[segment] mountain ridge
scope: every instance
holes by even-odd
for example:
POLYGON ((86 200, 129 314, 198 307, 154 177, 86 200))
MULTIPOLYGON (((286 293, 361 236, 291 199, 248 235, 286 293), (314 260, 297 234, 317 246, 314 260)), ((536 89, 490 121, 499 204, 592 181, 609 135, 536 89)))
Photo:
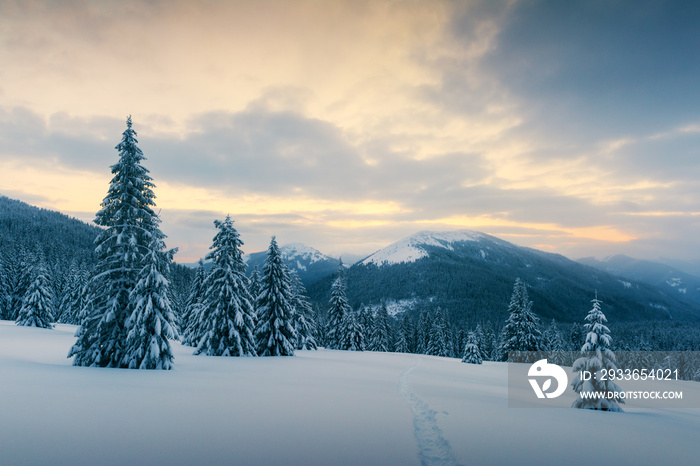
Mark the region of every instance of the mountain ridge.
MULTIPOLYGON (((645 283, 625 280, 604 271, 576 262, 561 255, 520 246, 486 234, 469 230, 459 230, 450 232, 434 232, 422 231, 404 238, 376 252, 349 268, 346 273, 349 299, 352 306, 368 305, 373 307, 382 300, 415 303, 408 312, 418 313, 423 310, 440 308, 447 311, 453 320, 474 324, 480 321, 502 321, 507 318, 506 311, 515 279, 520 278, 527 284, 536 313, 542 318, 568 322, 582 322, 596 291, 606 303, 608 317, 614 321, 655 320, 700 320, 700 306, 686 299, 676 291, 663 290, 645 283)), ((308 289, 317 306, 326 307, 331 277, 321 280, 308 289)))

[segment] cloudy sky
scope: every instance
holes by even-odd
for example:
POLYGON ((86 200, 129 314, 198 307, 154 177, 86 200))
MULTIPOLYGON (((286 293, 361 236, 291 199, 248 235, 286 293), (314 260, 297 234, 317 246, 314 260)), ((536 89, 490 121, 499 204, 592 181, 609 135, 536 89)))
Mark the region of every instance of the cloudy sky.
POLYGON ((583 0, 579 1, 338 1, 88 1, 0 0, 0 194, 91 221, 105 193, 127 115, 131 115, 152 176, 169 246, 179 248, 178 261, 194 261, 206 253, 215 232, 212 221, 231 214, 249 252, 265 249, 273 233, 281 244, 300 240, 328 254, 368 254, 418 230, 474 229, 512 242, 577 258, 623 253, 642 258, 700 259, 700 13, 700 2, 583 0))

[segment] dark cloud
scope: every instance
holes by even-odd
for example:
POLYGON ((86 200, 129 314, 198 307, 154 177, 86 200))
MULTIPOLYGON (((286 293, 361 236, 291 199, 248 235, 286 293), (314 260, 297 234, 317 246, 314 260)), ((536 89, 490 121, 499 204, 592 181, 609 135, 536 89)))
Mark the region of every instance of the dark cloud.
POLYGON ((670 1, 605 1, 563 2, 554 0, 518 2, 508 13, 496 46, 485 62, 502 84, 526 104, 539 124, 548 124, 571 140, 616 133, 645 134, 697 117, 700 92, 696 85, 700 76, 700 31, 697 26, 700 15, 700 5, 696 2, 670 1))

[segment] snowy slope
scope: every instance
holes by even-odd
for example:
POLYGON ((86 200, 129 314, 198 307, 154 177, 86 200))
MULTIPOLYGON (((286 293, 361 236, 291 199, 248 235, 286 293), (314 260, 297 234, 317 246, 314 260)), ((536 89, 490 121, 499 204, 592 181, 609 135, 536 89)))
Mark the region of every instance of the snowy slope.
POLYGON ((312 264, 322 261, 332 260, 332 258, 323 254, 317 250, 301 243, 296 242, 294 243, 290 243, 285 245, 280 248, 280 252, 284 260, 291 261, 296 261, 300 264, 299 268, 303 269, 312 264))
POLYGON ((599 261, 592 257, 579 259, 578 262, 607 272, 629 280, 651 284, 672 294, 680 294, 696 302, 700 302, 700 278, 690 275, 663 263, 636 259, 623 255, 616 255, 599 261))
POLYGON ((449 250, 453 250, 453 244, 468 241, 480 241, 488 236, 479 232, 468 230, 460 230, 458 231, 437 232, 429 231, 422 231, 401 240, 388 246, 364 259, 361 263, 365 265, 372 263, 378 266, 383 265, 412 262, 429 255, 426 246, 432 246, 444 248, 449 250))
MULTIPOLYGON (((226 358, 191 356, 192 349, 175 344, 175 369, 167 372, 73 367, 65 356, 74 341, 74 326, 59 325, 54 331, 19 327, 10 322, 0 322, 0 464, 52 465, 75 464, 127 465, 233 464, 240 465, 504 465, 592 464, 695 465, 700 414, 699 409, 644 409, 628 405, 625 413, 605 413, 567 409, 508 408, 506 364, 465 365, 454 359, 394 353, 356 353, 336 351, 299 352, 297 357, 259 358, 226 358)), ((688 395, 700 396, 699 383, 680 383, 688 395)))

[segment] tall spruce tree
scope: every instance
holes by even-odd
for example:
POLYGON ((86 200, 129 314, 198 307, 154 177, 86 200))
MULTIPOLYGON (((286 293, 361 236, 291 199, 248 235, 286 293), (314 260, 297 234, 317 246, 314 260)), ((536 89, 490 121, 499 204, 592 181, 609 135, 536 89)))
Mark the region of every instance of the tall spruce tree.
POLYGON ((7 287, 8 280, 5 263, 5 258, 2 256, 0 256, 0 320, 6 319, 9 313, 6 311, 7 305, 8 285, 7 287))
POLYGON ((586 317, 584 327, 587 332, 585 343, 581 349, 583 356, 575 361, 572 368, 575 375, 571 385, 574 391, 580 394, 579 398, 573 402, 572 407, 576 408, 609 411, 622 411, 620 404, 624 404, 624 400, 614 394, 622 391, 609 377, 603 377, 602 370, 611 371, 617 370, 615 353, 610 349, 612 342, 609 329, 605 324, 607 320, 601 309, 602 302, 598 300, 596 291, 596 297, 592 300, 593 306, 586 317), (592 374, 589 380, 583 380, 582 373, 592 374))
POLYGON ((450 336, 450 331, 449 326, 443 315, 442 311, 438 309, 432 322, 432 325, 429 332, 429 341, 426 350, 426 354, 430 355, 448 357, 452 357, 453 353, 452 342, 450 336))
POLYGON ((338 276, 333 283, 331 289, 331 297, 329 302, 329 306, 326 331, 326 341, 329 349, 340 349, 342 344, 343 332, 342 320, 345 314, 351 311, 346 295, 346 285, 345 283, 342 262, 339 268, 338 276))
POLYGON ((16 321, 17 325, 44 328, 53 328, 52 322, 54 321, 53 313, 53 293, 49 283, 45 266, 42 259, 39 259, 34 268, 34 278, 31 282, 27 291, 22 301, 22 305, 16 321))
POLYGON ((462 362, 472 364, 482 364, 482 358, 477 336, 474 332, 469 332, 467 336, 466 342, 463 354, 462 362))
POLYGON ((433 322, 430 312, 424 310, 420 313, 416 331, 416 353, 421 354, 428 354, 428 349, 430 341, 430 332, 433 322))
POLYGON ((263 269, 260 293, 257 301, 258 305, 257 327, 256 334, 258 356, 293 356, 297 337, 294 325, 294 309, 293 294, 289 272, 281 256, 275 237, 273 236, 270 243, 263 269))
POLYGON ((383 301, 381 305, 377 310, 374 317, 372 328, 371 340, 369 347, 370 351, 384 352, 388 352, 392 350, 391 337, 392 332, 389 321, 388 311, 385 303, 383 301))
POLYGON ((500 354, 502 359, 507 359, 509 351, 519 352, 538 351, 542 350, 542 335, 539 329, 539 320, 532 310, 533 303, 529 300, 526 287, 519 277, 515 282, 511 299, 508 310, 510 315, 502 332, 500 342, 500 354))
POLYGON ((225 220, 213 222, 219 231, 214 238, 210 253, 205 258, 212 260, 212 267, 206 278, 204 286, 205 290, 203 302, 198 314, 195 328, 197 333, 194 337, 198 342, 194 355, 202 354, 212 356, 257 356, 254 332, 255 319, 252 298, 248 290, 249 284, 245 272, 246 268, 240 248, 243 243, 229 216, 225 220))
POLYGON ((397 328, 396 343, 394 348, 396 352, 405 353, 412 353, 412 344, 414 329, 411 321, 407 314, 404 313, 399 322, 397 328))
POLYGON ((316 324, 312 307, 306 295, 306 290, 298 274, 291 271, 293 299, 292 299, 294 310, 294 326, 297 336, 295 349, 310 350, 317 350, 317 344, 315 337, 316 329, 316 324))
POLYGON ((350 351, 364 351, 366 348, 364 333, 362 326, 358 320, 356 314, 351 310, 344 314, 342 322, 342 335, 339 349, 350 351))
POLYGON ((544 342, 543 346, 545 350, 549 352, 549 359, 551 363, 561 365, 565 363, 567 358, 565 353, 564 342, 555 320, 553 318, 551 322, 544 333, 544 342))
POLYGON ((97 263, 90 283, 92 303, 84 309, 90 309, 81 322, 81 328, 78 332, 78 340, 69 352, 69 357, 74 357, 73 364, 81 366, 128 367, 130 358, 126 353, 125 345, 129 330, 127 322, 134 310, 136 302, 132 293, 136 286, 154 235, 162 236, 158 228, 157 217, 153 209, 155 202, 154 185, 147 169, 140 164, 145 158, 137 145, 136 133, 132 126, 131 117, 127 117, 127 128, 123 133, 121 142, 115 147, 119 152, 119 161, 110 168, 113 175, 108 192, 94 221, 104 228, 96 239, 97 263))
POLYGON ((203 303, 205 292, 205 283, 207 274, 203 260, 200 259, 194 277, 190 286, 190 290, 185 307, 185 310, 181 316, 182 342, 185 345, 195 347, 197 346, 200 333, 197 329, 197 317, 199 316, 203 303))
POLYGON ((356 318, 362 330, 363 334, 363 338, 366 350, 370 342, 373 328, 373 321, 374 319, 371 310, 363 304, 358 308, 356 318))
POLYGON ((168 290, 169 282, 167 278, 175 250, 166 250, 161 234, 154 232, 144 264, 138 275, 138 281, 130 296, 134 305, 132 313, 127 322, 128 333, 126 343, 126 353, 124 362, 129 368, 140 369, 159 369, 168 370, 172 368, 173 356, 169 339, 178 338, 176 327, 176 318, 172 310, 168 290))

